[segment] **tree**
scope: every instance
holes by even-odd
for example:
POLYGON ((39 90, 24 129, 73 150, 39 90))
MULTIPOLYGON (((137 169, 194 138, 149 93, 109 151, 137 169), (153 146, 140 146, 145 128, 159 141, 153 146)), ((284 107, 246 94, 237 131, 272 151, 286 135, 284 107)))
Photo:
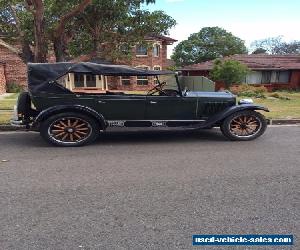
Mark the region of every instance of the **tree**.
POLYGON ((142 4, 154 3, 155 0, 69 0, 62 1, 51 0, 0 0, 0 27, 1 33, 0 44, 6 47, 21 57, 24 62, 46 62, 49 49, 54 51, 57 61, 65 61, 69 58, 80 54, 105 49, 103 55, 119 53, 120 44, 128 43, 131 44, 135 42, 140 41, 145 34, 151 32, 157 34, 161 34, 165 33, 176 24, 175 20, 170 17, 161 11, 150 12, 141 9, 142 4), (17 45, 22 45, 20 49, 17 45))
POLYGON ((176 21, 162 11, 149 12, 140 8, 140 1, 132 0, 125 1, 121 0, 115 1, 98 1, 89 6, 83 13, 76 18, 75 25, 78 29, 68 47, 69 52, 73 57, 85 53, 92 53, 104 59, 113 61, 117 59, 130 57, 132 46, 139 42, 143 42, 145 36, 151 34, 168 34, 168 30, 176 24, 176 21))
POLYGON ((204 61, 211 60, 221 57, 236 54, 244 54, 248 52, 245 46, 244 41, 223 29, 219 27, 206 27, 201 29, 198 33, 191 34, 189 38, 181 42, 175 47, 174 52, 172 58, 178 66, 182 66, 190 64, 199 63, 204 61))
POLYGON ((261 48, 259 48, 255 49, 252 53, 253 54, 266 54, 267 51, 265 49, 261 48))
POLYGON ((249 72, 249 70, 247 66, 237 61, 233 60, 225 60, 223 61, 219 59, 218 59, 214 61, 214 66, 210 74, 211 79, 215 81, 220 81, 224 82, 226 88, 228 89, 232 84, 236 84, 241 83, 249 72))
POLYGON ((283 37, 281 36, 277 36, 279 37, 272 37, 260 40, 257 40, 251 43, 251 46, 252 50, 256 51, 260 49, 261 50, 265 50, 266 53, 271 54, 277 54, 281 55, 288 54, 299 54, 300 52, 300 41, 295 41, 287 42, 283 41, 283 37))
POLYGON ((90 4, 93 0, 81 0, 83 1, 72 0, 66 1, 44 0, 0 0, 0 27, 7 39, 0 39, 1 44, 6 46, 7 48, 16 53, 22 58, 24 62, 28 62, 32 61, 37 62, 46 62, 47 58, 48 48, 52 37, 54 44, 60 43, 55 40, 55 38, 63 36, 66 24, 72 18, 84 10, 86 6, 90 4), (55 5, 61 5, 66 7, 60 9, 66 12, 58 17, 52 10, 55 5), (14 48, 14 44, 21 45, 22 49, 14 48), (9 43, 13 42, 12 45, 9 43))

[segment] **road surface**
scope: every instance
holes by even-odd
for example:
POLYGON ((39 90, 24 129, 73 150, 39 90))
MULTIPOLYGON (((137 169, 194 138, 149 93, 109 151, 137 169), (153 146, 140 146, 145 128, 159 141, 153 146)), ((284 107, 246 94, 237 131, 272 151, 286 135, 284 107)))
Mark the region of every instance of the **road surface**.
POLYGON ((254 141, 246 142, 231 142, 226 140, 217 129, 195 132, 129 132, 123 133, 115 132, 104 135, 93 145, 79 148, 61 148, 49 146, 35 133, 14 132, 0 133, 0 220, 1 226, 0 249, 168 249, 194 249, 191 239, 193 234, 293 234, 299 238, 300 200, 300 127, 270 127, 264 136, 254 141))

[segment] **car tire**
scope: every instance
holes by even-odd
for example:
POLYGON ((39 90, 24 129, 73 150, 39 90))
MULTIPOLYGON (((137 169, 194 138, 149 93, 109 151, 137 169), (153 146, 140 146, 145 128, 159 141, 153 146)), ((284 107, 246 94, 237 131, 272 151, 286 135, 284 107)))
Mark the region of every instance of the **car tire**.
POLYGON ((97 121, 93 118, 89 116, 79 113, 71 112, 67 112, 54 115, 43 121, 40 125, 40 135, 47 141, 52 144, 59 146, 70 147, 74 147, 86 145, 91 143, 96 140, 99 134, 100 130, 100 126, 97 121))
POLYGON ((236 141, 247 141, 255 139, 260 136, 264 133, 267 127, 267 121, 263 115, 255 111, 249 110, 244 111, 240 111, 232 114, 226 118, 225 118, 220 127, 221 130, 224 136, 231 140, 236 141))

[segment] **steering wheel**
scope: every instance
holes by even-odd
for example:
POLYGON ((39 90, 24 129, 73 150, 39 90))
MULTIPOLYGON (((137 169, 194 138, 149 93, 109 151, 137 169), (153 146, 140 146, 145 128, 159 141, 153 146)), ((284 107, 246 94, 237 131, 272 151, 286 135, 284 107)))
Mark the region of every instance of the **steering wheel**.
POLYGON ((152 95, 156 93, 163 93, 164 95, 168 95, 166 94, 168 93, 164 92, 163 88, 167 83, 165 80, 163 83, 162 81, 159 85, 155 86, 147 92, 147 95, 152 95))
POLYGON ((182 91, 182 95, 185 96, 187 95, 188 89, 189 88, 185 87, 184 88, 182 91))

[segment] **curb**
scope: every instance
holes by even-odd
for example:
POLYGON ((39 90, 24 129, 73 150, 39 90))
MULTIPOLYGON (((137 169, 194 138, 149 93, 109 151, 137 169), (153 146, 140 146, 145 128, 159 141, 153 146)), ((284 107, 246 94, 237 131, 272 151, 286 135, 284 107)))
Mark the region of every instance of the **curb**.
MULTIPOLYGON (((272 120, 267 120, 269 126, 270 125, 300 125, 300 119, 276 119, 272 120)), ((0 132, 3 131, 30 131, 27 129, 22 127, 18 127, 7 124, 3 124, 5 125, 0 125, 0 132)))
POLYGON ((268 120, 268 124, 271 125, 292 125, 299 124, 300 126, 300 119, 275 119, 271 120, 268 120))

